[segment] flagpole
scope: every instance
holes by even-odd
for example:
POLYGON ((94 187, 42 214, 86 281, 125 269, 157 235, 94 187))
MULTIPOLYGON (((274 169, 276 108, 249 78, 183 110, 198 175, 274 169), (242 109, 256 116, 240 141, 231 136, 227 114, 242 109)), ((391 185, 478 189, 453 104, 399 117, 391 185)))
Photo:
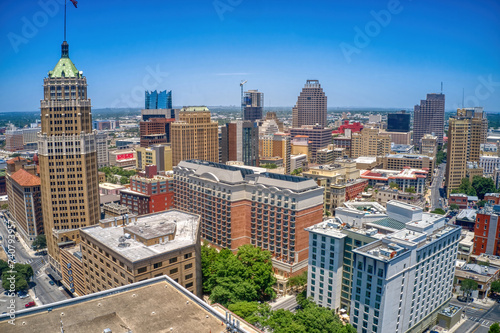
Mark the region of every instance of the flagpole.
POLYGON ((64 15, 64 41, 66 41, 66 8, 67 0, 65 0, 64 15))

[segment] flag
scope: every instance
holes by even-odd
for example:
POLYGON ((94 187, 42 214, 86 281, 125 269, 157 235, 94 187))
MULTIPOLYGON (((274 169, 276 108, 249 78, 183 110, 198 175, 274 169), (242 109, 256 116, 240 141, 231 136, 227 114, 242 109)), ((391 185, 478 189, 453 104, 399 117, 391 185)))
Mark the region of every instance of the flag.
POLYGON ((73 4, 75 7, 76 9, 77 7, 77 5, 78 1, 74 0, 70 0, 73 4))

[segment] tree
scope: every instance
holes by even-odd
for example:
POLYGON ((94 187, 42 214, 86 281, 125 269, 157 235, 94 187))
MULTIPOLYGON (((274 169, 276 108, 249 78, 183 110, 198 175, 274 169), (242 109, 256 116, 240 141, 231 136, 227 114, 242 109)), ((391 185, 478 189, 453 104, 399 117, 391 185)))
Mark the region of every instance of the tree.
POLYGON ((7 210, 8 209, 8 205, 9 204, 6 203, 2 204, 0 208, 3 210, 7 210))
POLYGON ((431 211, 431 213, 436 214, 445 215, 446 212, 444 210, 440 208, 436 208, 435 210, 431 211))
POLYGON ((416 193, 416 191, 414 187, 409 187, 405 189, 405 192, 410 193, 416 193))
POLYGON ((32 244, 33 248, 37 250, 40 249, 47 248, 46 237, 44 234, 39 234, 35 239, 32 244))
POLYGON ((303 288, 307 283, 307 279, 308 275, 307 271, 305 271, 299 275, 292 277, 288 280, 290 286, 292 287, 296 286, 300 288, 303 288))
POLYGON ((479 200, 476 204, 476 205, 478 208, 483 207, 485 206, 486 202, 485 200, 479 200))
POLYGON ((120 178, 120 184, 123 185, 128 184, 130 182, 128 177, 122 176, 120 178))
POLYGON ((397 185, 398 184, 394 182, 390 182, 389 185, 390 188, 394 188, 399 189, 401 188, 397 185))
POLYGON ((499 323, 495 323, 491 325, 489 329, 488 333, 500 333, 500 327, 499 323))
POLYGON ((496 188, 493 179, 479 176, 475 176, 472 182, 472 186, 475 190, 479 199, 483 200, 486 193, 496 192, 496 188))
POLYGON ((262 164, 259 166, 267 169, 275 169, 279 167, 276 164, 272 163, 265 163, 267 164, 262 164))
POLYGON ((478 288, 478 283, 475 281, 471 279, 465 279, 461 281, 460 286, 461 289, 463 293, 463 297, 467 295, 467 301, 470 294, 471 292, 477 290, 478 288))
POLYGON ((2 273, 2 287, 6 290, 11 290, 12 282, 13 280, 14 284, 14 291, 18 291, 27 289, 28 288, 28 284, 26 280, 22 274, 18 273, 11 273, 10 270, 7 270, 2 273))
POLYGON ((294 170, 291 172, 291 175, 296 175, 296 176, 300 175, 303 171, 303 169, 302 168, 298 168, 294 170))
POLYGON ((451 204, 449 208, 452 210, 457 211, 455 210, 459 210, 459 206, 457 204, 453 203, 454 204, 451 204))
POLYGON ((492 282, 490 291, 497 293, 500 293, 500 280, 498 280, 493 282, 492 282))

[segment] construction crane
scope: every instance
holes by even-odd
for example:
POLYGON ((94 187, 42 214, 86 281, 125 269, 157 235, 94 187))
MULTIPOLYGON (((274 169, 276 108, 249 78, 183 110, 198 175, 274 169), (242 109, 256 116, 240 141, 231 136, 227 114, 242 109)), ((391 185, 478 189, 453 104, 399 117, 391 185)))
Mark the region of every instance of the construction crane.
POLYGON ((241 109, 242 121, 244 118, 243 110, 244 106, 244 101, 243 90, 244 90, 243 88, 244 84, 248 82, 247 80, 243 80, 240 82, 241 94, 241 109))

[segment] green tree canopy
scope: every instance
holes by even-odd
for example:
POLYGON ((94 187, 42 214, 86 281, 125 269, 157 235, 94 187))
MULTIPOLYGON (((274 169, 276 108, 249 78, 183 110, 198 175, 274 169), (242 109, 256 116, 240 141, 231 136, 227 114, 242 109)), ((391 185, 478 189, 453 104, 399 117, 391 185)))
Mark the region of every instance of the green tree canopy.
POLYGON ((42 249, 47 247, 46 238, 47 237, 43 234, 39 234, 41 235, 37 235, 35 239, 32 244, 33 248, 38 249, 42 249))
POLYGON ((414 187, 409 187, 405 189, 405 192, 410 193, 416 193, 416 191, 414 187))
POLYGON ((231 250, 225 249, 218 252, 204 244, 201 251, 202 255, 201 261, 202 265, 203 283, 204 291, 210 293, 210 299, 214 302, 220 303, 225 306, 234 303, 244 301, 248 302, 269 300, 275 297, 275 293, 272 287, 276 282, 273 272, 270 252, 250 245, 245 245, 240 247, 236 255, 233 254, 231 250))
POLYGON ((499 323, 495 323, 491 325, 489 329, 488 333, 500 333, 500 327, 499 323))
POLYGON ((459 206, 456 204, 454 203, 450 205, 450 209, 453 210, 459 210, 459 206))
POLYGON ((275 169, 279 167, 276 164, 272 163, 265 163, 267 164, 262 164, 259 166, 267 169, 275 169))
POLYGON ((431 212, 431 213, 436 214, 445 215, 446 212, 442 209, 441 208, 437 208, 432 211, 431 212))
POLYGON ((472 182, 472 186, 475 190, 479 199, 483 200, 486 193, 489 193, 497 191, 494 183, 493 180, 494 179, 477 176, 475 176, 472 182))
POLYGON ((296 175, 296 176, 300 175, 303 171, 303 169, 302 168, 298 168, 294 170, 291 172, 291 175, 296 175))
POLYGON ((498 280, 493 282, 492 282, 490 291, 497 293, 500 293, 500 280, 498 280))
POLYGON ((469 293, 478 289, 478 284, 475 280, 469 279, 465 279, 461 281, 460 286, 461 291, 462 289, 463 296, 468 295, 469 293))
POLYGON ((390 182, 389 185, 390 188, 395 188, 400 189, 399 185, 396 185, 398 184, 394 182, 390 182))

